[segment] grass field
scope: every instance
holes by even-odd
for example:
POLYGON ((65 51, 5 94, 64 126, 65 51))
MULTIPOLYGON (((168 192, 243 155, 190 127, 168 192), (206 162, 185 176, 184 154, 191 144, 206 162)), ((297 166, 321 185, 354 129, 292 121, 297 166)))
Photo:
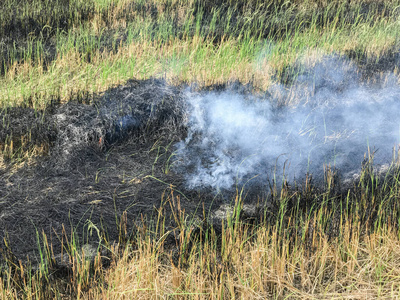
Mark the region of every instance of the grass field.
POLYGON ((24 4, 16 6, 14 0, 3 1, 0 23, 1 32, 4 37, 1 44, 2 60, 2 72, 0 96, 3 105, 15 105, 26 102, 35 107, 44 107, 51 97, 59 97, 65 102, 73 95, 81 93, 89 94, 103 91, 130 78, 162 77, 175 84, 195 82, 201 86, 238 80, 244 83, 252 82, 255 87, 265 90, 273 81, 286 80, 293 75, 290 67, 299 59, 314 59, 319 55, 333 52, 350 56, 366 64, 373 64, 386 55, 397 51, 399 26, 397 19, 399 10, 397 1, 320 1, 223 1, 212 3, 197 1, 84 1, 77 0, 65 1, 34 1, 37 5, 24 4))
MULTIPOLYGON (((124 215, 116 217, 120 232, 120 243, 103 239, 107 254, 100 252, 88 259, 73 234, 64 232, 65 251, 67 266, 62 269, 56 267, 51 246, 45 235, 37 234, 41 265, 33 267, 14 258, 6 239, 0 250, 4 262, 0 270, 0 294, 3 299, 176 299, 387 299, 400 298, 400 171, 395 163, 383 177, 373 172, 372 156, 367 156, 359 180, 348 190, 338 189, 340 184, 334 172, 326 167, 322 188, 313 186, 311 180, 298 187, 289 187, 286 182, 275 182, 268 199, 270 204, 250 218, 243 218, 244 197, 239 189, 232 201, 235 205, 230 215, 215 228, 208 223, 206 210, 202 220, 194 218, 180 206, 179 194, 172 192, 161 195, 162 200, 155 220, 149 225, 141 224, 128 236, 124 215)), ((52 101, 64 103, 77 98, 90 104, 100 94, 131 79, 161 78, 173 86, 194 86, 198 89, 217 87, 233 81, 251 85, 255 93, 264 93, 271 85, 279 83, 288 88, 296 79, 301 63, 314 64, 328 55, 344 56, 356 64, 363 80, 373 82, 384 78, 389 71, 398 81, 398 51, 400 44, 400 1, 340 0, 331 1, 317 0, 296 1, 222 0, 214 1, 202 0, 57 0, 5 0, 0 3, 0 110, 6 114, 9 107, 27 107, 39 112, 51 106, 52 101)), ((39 154, 47 154, 46 145, 40 145, 18 154, 18 162, 5 162, 4 158, 14 157, 12 141, 7 140, 1 147, 0 169, 15 163, 19 167, 39 154)), ((90 230, 101 236, 100 229, 93 225, 90 230)))

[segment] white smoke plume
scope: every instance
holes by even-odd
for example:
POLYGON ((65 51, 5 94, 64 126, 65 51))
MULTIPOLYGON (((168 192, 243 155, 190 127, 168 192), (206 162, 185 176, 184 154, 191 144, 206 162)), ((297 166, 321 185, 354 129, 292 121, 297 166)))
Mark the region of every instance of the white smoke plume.
POLYGON ((394 151, 400 142, 400 90, 394 75, 386 75, 386 83, 373 86, 364 82, 359 78, 357 68, 347 61, 337 57, 327 57, 310 69, 303 71, 294 84, 289 88, 275 84, 269 91, 269 96, 263 97, 247 96, 231 91, 194 94, 188 93, 188 137, 176 145, 176 170, 185 173, 188 188, 210 187, 214 189, 229 189, 236 185, 245 184, 248 180, 262 182, 275 176, 282 176, 284 171, 286 177, 290 180, 300 179, 308 173, 322 177, 324 164, 335 168, 345 176, 359 171, 365 154, 369 151, 375 151, 374 160, 376 164, 391 163, 394 151))

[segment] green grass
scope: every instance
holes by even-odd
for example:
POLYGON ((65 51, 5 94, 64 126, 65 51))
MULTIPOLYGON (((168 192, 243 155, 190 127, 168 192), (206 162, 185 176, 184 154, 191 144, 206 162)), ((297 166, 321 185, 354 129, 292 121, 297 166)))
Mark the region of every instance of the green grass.
POLYGON ((11 12, 0 19, 0 28, 5 32, 13 14, 30 29, 22 33, 22 38, 7 40, 3 48, 4 54, 0 94, 3 105, 17 105, 29 99, 34 107, 45 107, 50 96, 56 96, 66 101, 80 91, 87 91, 91 94, 101 92, 132 77, 139 78, 162 77, 175 84, 195 82, 201 86, 238 80, 244 83, 251 82, 263 91, 271 84, 296 75, 286 71, 299 60, 315 56, 316 53, 345 55, 350 52, 374 61, 398 47, 399 24, 397 20, 399 1, 370 2, 349 2, 339 1, 317 5, 316 1, 278 3, 280 1, 247 1, 221 1, 221 6, 207 5, 200 1, 70 1, 68 8, 60 5, 60 9, 55 9, 44 0, 36 2, 38 6, 50 7, 52 13, 40 15, 39 10, 26 5, 16 10, 9 0, 5 10, 11 12), (60 22, 65 25, 56 28, 60 22))
MULTIPOLYGON (((2 299, 46 299, 66 297, 88 299, 180 298, 197 299, 215 298, 220 299, 285 299, 400 298, 400 244, 399 171, 396 165, 384 178, 376 177, 368 164, 362 174, 360 182, 350 189, 338 192, 335 175, 326 167, 324 189, 317 189, 310 183, 297 188, 290 188, 284 183, 272 189, 270 200, 273 206, 262 212, 257 220, 244 220, 240 218, 243 200, 239 191, 234 201, 233 215, 224 220, 219 231, 207 225, 207 211, 202 221, 180 208, 178 191, 165 195, 152 226, 138 225, 132 237, 126 240, 124 216, 115 216, 122 241, 116 246, 106 239, 106 233, 88 223, 88 229, 98 232, 102 249, 108 250, 106 259, 101 252, 90 261, 81 258, 85 256, 73 232, 59 237, 63 242, 68 264, 67 273, 57 278, 51 246, 44 234, 37 233, 38 247, 42 264, 36 269, 15 260, 7 244, 1 253, 6 263, 0 269, 0 294, 2 299), (174 243, 167 242, 169 236, 174 236, 174 243), (106 269, 103 264, 105 260, 110 262, 106 269), (167 216, 166 208, 173 212, 167 216)), ((53 97, 66 102, 82 94, 88 97, 131 79, 164 78, 171 84, 195 84, 199 87, 235 81, 253 84, 255 88, 263 91, 276 82, 289 83, 297 76, 299 61, 311 65, 326 55, 350 56, 357 64, 381 64, 380 59, 392 54, 399 48, 399 24, 400 1, 316 1, 256 1, 225 0, 213 1, 152 0, 32 1, 5 0, 0 5, 0 107, 27 105, 36 109, 46 108, 53 97)), ((13 155, 12 143, 1 148, 4 154, 13 155)), ((397 67, 382 66, 393 72, 397 75, 397 67)), ((168 149, 158 148, 161 157, 168 149)))

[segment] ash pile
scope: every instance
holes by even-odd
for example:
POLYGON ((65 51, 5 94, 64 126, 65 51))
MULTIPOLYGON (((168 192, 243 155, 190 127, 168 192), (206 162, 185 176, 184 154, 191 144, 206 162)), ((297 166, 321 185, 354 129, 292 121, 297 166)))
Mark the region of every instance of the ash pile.
POLYGON ((116 143, 133 136, 143 142, 150 139, 156 139, 162 136, 173 140, 175 134, 181 134, 184 122, 184 111, 181 91, 166 84, 159 80, 147 80, 142 82, 131 80, 125 85, 116 87, 109 90, 99 97, 90 105, 73 100, 63 105, 53 104, 45 111, 35 110, 31 108, 23 107, 4 108, 0 113, 3 125, 0 129, 0 144, 4 148, 7 143, 13 142, 14 148, 24 147, 20 150, 27 150, 29 146, 46 144, 48 148, 48 154, 54 158, 55 168, 68 170, 84 149, 103 151, 116 143))
POLYGON ((165 138, 171 140, 178 134, 182 133, 184 121, 184 111, 181 91, 166 85, 161 81, 156 80, 141 82, 131 80, 125 85, 108 90, 93 106, 70 102, 57 108, 54 113, 53 118, 57 134, 51 154, 56 157, 54 168, 61 171, 72 167, 81 162, 84 151, 105 151, 114 144, 121 142, 127 138, 136 138, 140 144, 152 139, 165 138))

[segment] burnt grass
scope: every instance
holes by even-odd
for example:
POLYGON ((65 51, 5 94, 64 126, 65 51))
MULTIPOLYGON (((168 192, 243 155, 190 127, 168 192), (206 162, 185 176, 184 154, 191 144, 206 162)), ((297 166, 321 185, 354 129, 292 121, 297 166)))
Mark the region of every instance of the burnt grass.
MULTIPOLYGON (((184 97, 186 86, 173 87, 160 80, 151 79, 142 81, 132 80, 98 95, 89 95, 84 92, 72 96, 68 103, 60 104, 57 98, 51 99, 51 104, 44 110, 33 109, 28 98, 21 107, 0 107, 0 151, 12 142, 13 152, 4 155, 5 163, 0 165, 0 271, 30 261, 35 269, 41 262, 39 247, 43 247, 43 233, 52 246, 53 278, 68 278, 72 271, 60 255, 73 234, 79 248, 88 243, 96 249, 100 243, 96 232, 88 230, 91 223, 100 228, 102 254, 109 255, 104 249, 115 242, 123 245, 132 241, 142 225, 150 227, 155 224, 161 206, 163 207, 167 228, 177 228, 171 208, 166 202, 172 193, 180 198, 181 207, 193 220, 200 219, 203 229, 211 227, 220 234, 221 219, 211 217, 223 205, 234 201, 236 190, 217 194, 209 189, 186 190, 184 174, 166 170, 174 150, 174 143, 184 139, 187 133, 184 97), (22 164, 18 158, 36 148, 41 148, 41 153, 29 162, 22 159, 22 164)), ((337 173, 329 190, 320 179, 309 176, 304 184, 284 184, 274 191, 274 182, 267 182, 265 186, 252 186, 244 192, 244 203, 257 204, 255 210, 242 210, 240 218, 244 223, 258 225, 260 220, 275 224, 281 210, 279 188, 300 196, 290 198, 283 213, 287 216, 301 215, 305 218, 322 205, 328 205, 334 212, 325 231, 330 238, 340 235, 340 207, 348 206, 346 214, 359 214, 361 224, 372 224, 380 218, 380 206, 397 207, 395 196, 389 200, 377 196, 374 202, 358 203, 345 203, 349 191, 341 187, 341 178, 337 173), (325 203, 328 192, 330 203, 325 203)), ((57 1, 57 7, 51 1, 37 0, 52 5, 23 15, 16 4, 12 10, 4 10, 5 1, 0 5, 0 32, 0 75, 15 62, 23 62, 27 46, 33 37, 43 43, 42 59, 45 69, 57 56, 56 35, 93 18, 94 1, 82 2, 81 7, 71 7, 69 0, 57 1)), ((398 49, 392 48, 378 58, 369 56, 362 51, 351 50, 343 54, 356 63, 364 79, 379 78, 380 73, 394 71, 398 66, 399 58, 398 49)), ((100 51, 116 50, 128 40, 125 31, 106 29, 101 37, 92 37, 99 41, 100 51)), ((202 1, 194 1, 193 15, 204 9, 203 28, 207 29, 212 17, 211 8, 218 5, 223 13, 228 11, 231 0, 204 1, 205 7, 198 4, 202 1)), ((156 29, 159 16, 157 7, 144 4, 136 4, 120 14, 130 21, 134 21, 133 13, 138 12, 144 16, 150 12, 156 29)), ((204 92, 232 89, 239 94, 254 93, 252 84, 227 83, 202 88, 204 92)), ((260 34, 264 37, 275 36, 279 38, 294 22, 296 15, 296 11, 288 23, 271 24, 260 34)), ((296 80, 299 66, 294 65, 286 68, 278 77, 283 84, 289 85, 296 80)), ((216 45, 223 38, 226 20, 220 20, 213 32, 203 32, 204 35, 213 36, 216 45)), ((363 198, 362 186, 373 184, 367 178, 365 183, 355 182, 350 191, 353 201, 363 198)), ((235 27, 240 28, 244 22, 242 5, 238 4, 232 19, 232 36, 235 27)), ((181 39, 178 10, 173 7, 167 7, 175 28, 174 34, 181 39)), ((400 210, 388 209, 387 222, 398 228, 400 210)), ((175 237, 171 235, 166 238, 166 246, 177 250, 175 237)), ((260 35, 256 19, 248 25, 255 37, 260 35)), ((400 173, 397 169, 387 179, 395 184, 400 173)), ((371 2, 371 9, 366 3, 365 16, 372 9, 380 10, 379 5, 371 2)), ((275 11, 275 7, 271 5, 262 16, 262 20, 275 11)), ((87 54, 83 44, 80 53, 89 61, 91 48, 87 54)), ((31 60, 38 61, 37 50, 33 44, 31 60)), ((311 24, 311 16, 304 16, 304 29, 311 24)), ((322 26, 326 21, 322 9, 318 21, 322 26)), ((311 232, 307 240, 311 243, 313 237, 311 232)), ((285 2, 277 0, 275 6, 285 2)), ((19 273, 17 269, 13 269, 16 277, 19 273)), ((336 16, 327 14, 328 19, 336 16)), ((286 14, 282 6, 282 15, 286 14)))
MULTIPOLYGON (((130 80, 126 84, 112 88, 100 95, 95 95, 90 103, 76 99, 64 104, 55 102, 42 112, 26 107, 5 108, 0 114, 3 125, 0 130, 0 146, 12 141, 27 151, 35 145, 46 145, 47 151, 36 157, 31 164, 17 163, 10 157, 0 170, 0 232, 2 260, 26 261, 27 257, 35 265, 40 262, 38 240, 45 234, 52 247, 53 256, 60 258, 62 243, 74 235, 79 246, 90 244, 97 248, 99 241, 98 234, 89 234, 89 222, 100 228, 102 243, 126 242, 135 236, 138 224, 153 225, 162 206, 167 217, 166 226, 170 228, 176 227, 170 206, 165 204, 171 195, 179 196, 182 209, 193 219, 200 219, 204 226, 220 230, 221 220, 212 216, 221 205, 233 202, 237 191, 226 191, 218 194, 208 189, 190 190, 185 189, 184 175, 168 169, 174 149, 173 144, 186 137, 185 87, 171 87, 161 80, 151 79, 142 81, 130 80), (121 232, 121 219, 126 229, 121 232), (26 143, 21 143, 21 137, 25 138, 26 143)), ((329 194, 329 207, 336 208, 346 199, 348 190, 340 187, 340 176, 335 175, 328 191, 320 179, 315 181, 308 175, 306 184, 277 186, 300 195, 287 202, 286 214, 291 215, 298 210, 306 216, 325 201, 323 195, 329 194)), ((274 192, 274 182, 268 182, 266 186, 250 186, 243 195, 244 204, 257 204, 254 210, 242 210, 241 219, 248 223, 257 223, 262 217, 273 225, 281 209, 279 192, 274 192)), ((378 218, 379 201, 364 206, 353 203, 361 212, 363 223, 372 222, 378 218)), ((236 93, 252 93, 252 86, 237 83, 206 88, 217 90, 233 89, 236 93)), ((333 237, 340 232, 339 223, 333 220, 328 230, 333 237)), ((360 184, 355 183, 351 193, 355 199, 360 198, 360 184)), ((397 211, 393 211, 392 220, 398 220, 397 211)), ((399 174, 391 174, 394 182, 399 174)), ((177 242, 172 238, 171 246, 177 242)))
MULTIPOLYGON (((138 219, 142 215, 151 216, 160 205, 162 194, 170 187, 153 178, 178 186, 182 180, 178 174, 165 175, 161 170, 173 149, 160 152, 160 148, 180 139, 184 134, 182 111, 179 107, 180 90, 168 87, 160 81, 147 80, 142 82, 132 81, 121 87, 110 89, 94 104, 89 105, 72 101, 63 105, 55 104, 42 112, 35 112, 29 108, 13 108, 2 112, 2 118, 9 125, 1 127, 0 144, 5 143, 7 138, 14 139, 16 145, 21 136, 30 136, 31 140, 26 147, 30 148, 34 144, 48 144, 48 153, 37 158, 33 165, 15 169, 12 162, 6 162, 5 167, 0 170, 0 212, 1 239, 7 237, 12 252, 20 259, 25 259, 28 254, 33 262, 39 253, 35 233, 44 231, 55 248, 54 253, 60 253, 60 238, 64 226, 67 233, 76 232, 83 244, 99 238, 84 236, 88 218, 105 231, 109 240, 118 240, 118 218, 126 211, 128 220, 138 219)), ((187 204, 189 211, 197 204, 190 201, 187 204)))
MULTIPOLYGON (((102 247, 117 243, 125 243, 134 238, 140 225, 151 227, 157 219, 159 211, 163 210, 167 228, 177 228, 168 200, 173 195, 180 198, 180 206, 192 220, 199 220, 206 227, 212 226, 219 232, 222 218, 213 218, 211 214, 222 205, 233 201, 237 191, 227 191, 218 194, 209 189, 189 190, 185 188, 184 175, 168 169, 174 149, 174 143, 184 139, 187 133, 184 94, 187 87, 171 87, 161 80, 151 79, 142 81, 132 80, 123 85, 112 88, 100 95, 90 95, 91 101, 80 98, 61 105, 55 101, 41 112, 25 106, 3 109, 0 114, 3 125, 0 130, 0 146, 4 147, 12 141, 15 149, 14 154, 28 152, 36 146, 44 146, 45 151, 28 162, 21 162, 11 156, 7 157, 0 171, 0 238, 2 242, 0 249, 2 264, 21 261, 31 263, 37 267, 40 261, 39 247, 43 247, 43 233, 52 247, 52 253, 56 270, 68 269, 61 259, 62 247, 67 248, 66 241, 74 237, 79 248, 88 243, 97 249, 101 237, 102 247), (100 238, 96 233, 89 235, 90 222, 100 229, 100 238), (121 221, 125 229, 121 232, 121 221)), ((246 192, 246 201, 260 204, 265 193, 265 187, 254 187, 246 192)), ((225 87, 243 93, 250 93, 251 87, 236 83, 225 87)), ((243 212, 242 217, 252 223, 260 216, 258 210, 251 213, 243 212)), ((170 236, 166 242, 176 247, 176 240, 170 236)))
MULTIPOLYGON (((40 263, 38 240, 45 234, 56 258, 60 258, 62 243, 73 233, 79 245, 90 244, 97 248, 99 238, 96 233, 89 235, 89 220, 100 229, 102 243, 125 242, 136 235, 138 224, 145 222, 150 226, 156 220, 160 206, 164 208, 170 228, 176 227, 170 206, 164 204, 171 193, 180 196, 181 205, 187 214, 201 219, 204 227, 211 226, 218 232, 221 224, 219 219, 210 217, 222 204, 231 203, 237 194, 235 190, 217 194, 210 190, 186 190, 183 175, 172 170, 165 172, 174 150, 173 144, 186 137, 184 91, 186 86, 171 87, 161 80, 150 79, 142 81, 133 80, 98 95, 74 94, 68 103, 60 104, 56 97, 45 110, 33 109, 28 98, 21 107, 5 107, 0 109, 0 151, 12 142, 13 151, 5 156, 5 163, 0 166, 0 264, 26 262, 28 257, 34 266, 40 263), (16 158, 36 148, 41 148, 41 154, 35 157, 33 163, 23 165, 16 158), (127 227, 126 232, 121 232, 121 221, 127 227)), ((70 0, 57 1, 58 6, 50 5, 44 10, 33 10, 27 14, 22 14, 18 6, 10 10, 4 10, 5 1, 0 5, 0 36, 0 75, 13 63, 23 61, 27 46, 33 37, 43 43, 42 57, 45 69, 57 56, 56 37, 59 32, 67 32, 73 27, 93 19, 94 1, 87 1, 79 7, 71 7, 70 0)), ((241 219, 247 223, 257 223, 262 217, 274 225, 281 209, 279 192, 274 193, 274 182, 269 182, 264 186, 253 186, 244 193, 245 203, 259 203, 255 211, 242 211, 241 219)), ((293 215, 298 210, 306 216, 324 202, 322 195, 328 193, 321 182, 308 177, 308 183, 282 187, 300 195, 287 202, 286 215, 293 215)), ((398 66, 399 56, 397 49, 392 48, 378 58, 368 56, 362 51, 349 51, 343 54, 357 64, 363 78, 379 78, 379 73, 392 71, 398 66)), ((275 6, 270 6, 261 17, 247 24, 252 36, 279 36, 295 23, 296 11, 285 24, 269 24, 261 34, 257 22, 276 11, 275 6)), ((92 37, 99 41, 100 51, 117 51, 117 47, 128 41, 125 31, 105 30, 101 37, 92 37)), ((207 31, 212 18, 211 8, 218 4, 222 12, 228 12, 232 1, 222 0, 217 2, 205 1, 204 7, 194 0, 193 17, 203 8, 202 28, 207 31)), ((150 13, 156 30, 160 13, 154 5, 137 4, 120 13, 129 21, 134 21, 134 12, 146 16, 150 13)), ((252 84, 227 83, 206 87, 204 91, 223 91, 231 88, 238 93, 254 93, 252 84)), ((340 187, 340 176, 335 176, 334 187, 329 191, 331 208, 338 207, 346 198, 348 192, 340 187)), ((380 199, 366 206, 353 205, 362 211, 362 223, 372 223, 377 219, 380 199)), ((235 29, 244 26, 244 7, 239 0, 231 21, 231 34, 235 36, 235 29)), ((283 84, 289 85, 296 80, 299 66, 294 65, 286 68, 278 77, 283 84)), ((202 32, 206 36, 213 36, 216 45, 223 38, 226 20, 220 19, 213 32, 202 32)), ((177 8, 167 7, 177 37, 182 39, 177 8)), ((334 216, 328 232, 333 237, 340 232, 339 216, 334 216)), ((355 183, 351 192, 355 199, 361 199, 360 183, 355 183)), ((57 269, 61 276, 68 275, 65 265, 58 261, 57 269)), ((365 7, 365 17, 371 9, 380 10, 379 5, 371 1, 371 7, 365 7)), ((311 24, 311 16, 302 16, 304 29, 311 24)), ((322 9, 317 22, 322 26, 326 21, 322 9)), ((38 52, 34 43, 31 60, 36 61, 38 52)), ((391 221, 399 220, 398 211, 392 210, 391 221)), ((85 54, 85 44, 80 51, 90 62, 90 50, 85 54)), ((170 245, 177 245, 174 238, 168 238, 170 245)), ((399 175, 395 173, 391 175, 394 182, 399 175)), ((277 7, 285 1, 275 1, 277 7)), ((326 15, 329 20, 335 15, 326 15)), ((343 15, 350 20, 352 15, 343 15)), ((282 5, 282 15, 286 15, 282 5)), ((196 33, 194 27, 190 34, 196 33)))

